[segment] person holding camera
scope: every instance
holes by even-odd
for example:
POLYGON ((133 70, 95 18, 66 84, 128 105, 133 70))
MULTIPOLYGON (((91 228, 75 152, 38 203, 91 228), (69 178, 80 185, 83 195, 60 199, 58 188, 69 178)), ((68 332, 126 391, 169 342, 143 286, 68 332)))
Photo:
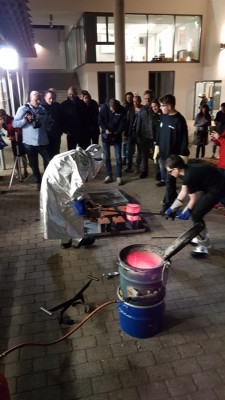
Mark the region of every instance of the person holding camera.
POLYGON ((48 137, 46 130, 46 126, 47 114, 46 110, 40 105, 40 93, 36 91, 32 91, 30 94, 30 98, 29 102, 22 106, 18 108, 13 123, 13 128, 22 128, 23 144, 26 150, 27 155, 29 160, 30 167, 32 168, 33 173, 37 186, 37 190, 40 190, 41 182, 41 174, 39 168, 38 161, 38 157, 39 153, 42 156, 44 164, 44 169, 46 168, 50 160, 50 158, 47 147, 49 142, 48 137))

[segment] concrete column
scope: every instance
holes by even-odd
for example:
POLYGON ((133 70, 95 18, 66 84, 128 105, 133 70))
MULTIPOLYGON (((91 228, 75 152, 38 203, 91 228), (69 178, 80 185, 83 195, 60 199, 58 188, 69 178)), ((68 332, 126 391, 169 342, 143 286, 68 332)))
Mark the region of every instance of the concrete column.
POLYGON ((115 38, 115 98, 122 102, 124 100, 125 90, 125 25, 124 4, 124 0, 114 0, 114 16, 115 38))

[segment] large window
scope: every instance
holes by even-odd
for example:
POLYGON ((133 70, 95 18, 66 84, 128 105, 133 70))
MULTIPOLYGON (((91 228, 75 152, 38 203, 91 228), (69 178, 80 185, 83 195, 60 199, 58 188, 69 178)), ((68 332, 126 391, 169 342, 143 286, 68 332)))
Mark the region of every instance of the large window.
POLYGON ((201 18, 198 16, 176 16, 175 33, 174 59, 174 61, 182 62, 199 61, 200 46, 201 26, 201 18))
POLYGON ((112 61, 113 62, 115 58, 114 33, 114 18, 111 16, 106 15, 108 16, 97 16, 97 33, 96 56, 96 61, 99 62, 108 62, 112 61))
POLYGON ((76 41, 76 31, 75 27, 73 27, 70 32, 66 40, 66 60, 67 68, 68 68, 72 69, 77 67, 78 65, 77 60, 76 41))
MULTIPOLYGON (((202 23, 201 16, 191 15, 125 14, 125 52, 126 62, 155 62, 199 62, 200 56, 201 24, 202 23)), ((66 42, 66 46, 67 64, 69 68, 74 68, 85 63, 100 62, 115 62, 115 51, 114 18, 112 14, 84 13, 78 24, 71 31, 66 42)))
POLYGON ((71 69, 75 68, 80 65, 84 64, 86 62, 85 57, 85 48, 84 27, 84 23, 83 18, 82 16, 77 26, 72 28, 66 40, 66 58, 67 68, 71 68, 71 69))
POLYGON ((147 44, 147 15, 140 15, 126 14, 125 19, 125 35, 126 57, 126 61, 134 62, 134 61, 138 62, 142 62, 147 60, 147 53, 146 55, 147 48, 146 44, 147 44))
POLYGON ((148 59, 146 60, 153 62, 164 61, 173 61, 173 52, 174 30, 174 16, 168 15, 148 15, 148 59))
MULTIPOLYGON (((201 16, 155 15, 125 14, 125 40, 126 62, 182 62, 199 61, 200 40, 201 32, 201 16)), ((115 62, 114 31, 113 17, 105 16, 97 16, 97 31, 96 62, 115 62)))

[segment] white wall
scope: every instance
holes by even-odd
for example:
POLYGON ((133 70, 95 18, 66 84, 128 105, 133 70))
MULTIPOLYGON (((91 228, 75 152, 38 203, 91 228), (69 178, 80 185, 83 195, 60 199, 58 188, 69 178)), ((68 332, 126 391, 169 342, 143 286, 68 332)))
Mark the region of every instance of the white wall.
POLYGON ((36 50, 37 54, 37 58, 28 58, 28 69, 66 69, 65 50, 65 39, 63 30, 49 29, 51 28, 41 29, 34 29, 35 44, 37 42, 36 50))
MULTIPOLYGON (((148 79, 149 71, 175 71, 175 83, 174 92, 177 102, 177 109, 188 119, 192 119, 193 115, 195 81, 201 80, 202 76, 202 67, 197 63, 183 64, 170 63, 158 65, 154 63, 140 64, 136 63, 126 64, 126 91, 131 91, 142 96, 145 89, 148 89, 148 79)), ((98 91, 97 72, 101 72, 114 71, 114 63, 110 64, 88 64, 77 69, 77 71, 80 83, 82 89, 86 89, 91 93, 92 97, 98 100, 98 91)))
POLYGON ((225 43, 225 7, 224 0, 209 0, 208 14, 207 33, 204 59, 203 76, 203 80, 222 80, 221 102, 225 102, 225 50, 220 50, 220 43, 225 43))

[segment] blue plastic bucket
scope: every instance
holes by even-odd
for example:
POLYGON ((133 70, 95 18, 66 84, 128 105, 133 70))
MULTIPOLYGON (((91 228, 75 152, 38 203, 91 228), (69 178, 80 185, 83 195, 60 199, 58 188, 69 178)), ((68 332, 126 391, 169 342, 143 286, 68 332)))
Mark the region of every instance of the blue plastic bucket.
POLYGON ((85 200, 83 199, 79 200, 75 200, 73 203, 76 213, 79 216, 86 216, 87 213, 85 200))
POLYGON ((165 304, 164 300, 156 304, 147 306, 136 306, 132 304, 124 302, 119 294, 119 288, 117 293, 119 300, 118 306, 119 314, 119 320, 121 328, 124 332, 130 336, 137 338, 148 338, 153 336, 157 334, 161 330, 163 319, 163 315, 165 308, 165 304))

